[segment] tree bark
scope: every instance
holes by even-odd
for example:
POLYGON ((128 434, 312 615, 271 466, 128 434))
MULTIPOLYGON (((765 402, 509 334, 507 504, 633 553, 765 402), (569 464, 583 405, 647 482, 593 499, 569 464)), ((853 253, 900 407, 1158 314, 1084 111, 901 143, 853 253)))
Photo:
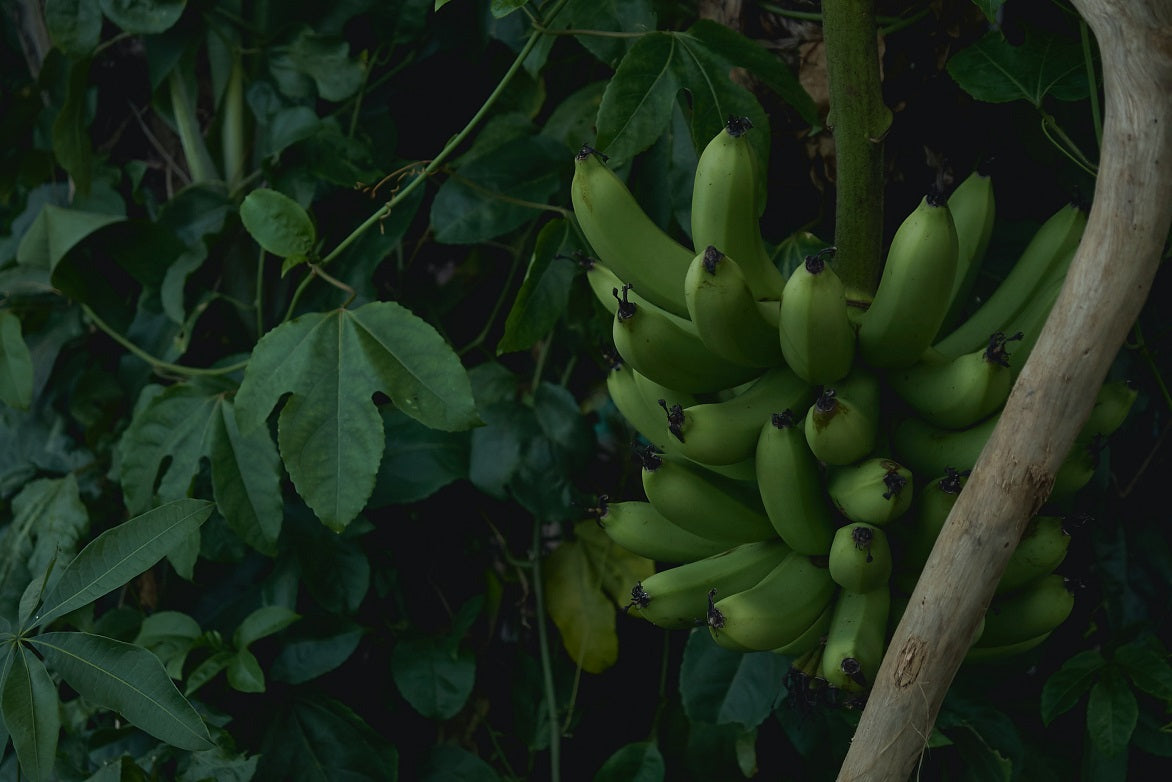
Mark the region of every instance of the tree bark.
POLYGON ((908 780, 930 734, 940 707, 1014 547, 1028 522, 1048 496, 1057 470, 1089 412, 1098 389, 1149 293, 1172 216, 1172 2, 1136 0, 1073 0, 1098 39, 1103 65, 1105 112, 1101 162, 1087 227, 1063 288, 994 430, 940 535, 891 642, 838 778, 842 780, 908 780))

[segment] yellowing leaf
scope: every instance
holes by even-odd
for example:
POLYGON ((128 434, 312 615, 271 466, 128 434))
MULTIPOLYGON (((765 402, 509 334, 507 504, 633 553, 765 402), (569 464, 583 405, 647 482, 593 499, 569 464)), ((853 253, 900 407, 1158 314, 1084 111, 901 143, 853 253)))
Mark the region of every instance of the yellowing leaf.
POLYGON ((631 587, 654 572, 654 564, 648 559, 631 554, 612 542, 593 520, 578 522, 575 528, 575 539, 563 543, 547 558, 543 571, 547 610, 559 630, 568 654, 588 673, 600 673, 614 664, 618 656, 618 642, 615 626, 615 609, 627 604, 631 587))

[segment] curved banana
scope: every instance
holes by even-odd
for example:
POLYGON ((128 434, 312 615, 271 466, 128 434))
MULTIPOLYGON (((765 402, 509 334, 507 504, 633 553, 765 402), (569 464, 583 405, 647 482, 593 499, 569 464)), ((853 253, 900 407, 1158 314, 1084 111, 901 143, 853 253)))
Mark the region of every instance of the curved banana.
POLYGON ((961 429, 972 425, 1003 407, 1011 389, 1013 377, 1009 367, 1008 341, 1021 338, 1020 333, 1010 338, 1000 331, 990 336, 985 347, 939 363, 922 362, 908 368, 889 371, 887 378, 889 385, 921 418, 933 425, 953 429, 961 429))
POLYGON ((1069 499, 1092 480, 1098 468, 1100 449, 1096 441, 1084 441, 1075 443, 1067 456, 1057 470, 1048 500, 1055 502, 1069 499))
POLYGON ((792 549, 806 555, 824 555, 829 552, 834 533, 831 511, 822 487, 821 471, 816 458, 807 443, 804 430, 789 409, 771 416, 761 428, 755 451, 755 461, 757 485, 766 513, 776 532, 792 549))
POLYGON ((701 537, 746 542, 769 540, 778 537, 765 514, 759 495, 753 487, 676 460, 661 458, 653 452, 643 452, 642 482, 647 499, 662 515, 680 527, 701 537))
POLYGON ((802 378, 813 384, 829 384, 842 379, 849 373, 854 360, 856 337, 854 325, 848 316, 845 289, 841 280, 825 259, 824 251, 807 257, 791 274, 779 308, 778 341, 786 363, 802 378))
POLYGON ((1087 219, 1086 213, 1073 204, 1067 204, 1047 219, 1031 239, 1008 274, 991 295, 972 316, 945 337, 934 344, 933 348, 947 357, 954 357, 977 349, 990 333, 1009 330, 1016 315, 1035 298, 1040 284, 1055 265, 1068 261, 1081 238, 1087 219))
POLYGON ((967 475, 950 468, 944 475, 927 482, 915 494, 909 524, 901 525, 893 531, 898 542, 897 567, 894 572, 897 587, 911 593, 941 530, 967 479, 967 475))
POLYGON ((779 299, 786 283, 785 278, 771 260, 763 242, 758 221, 762 210, 758 206, 758 186, 763 176, 746 134, 752 126, 747 117, 731 117, 726 125, 706 146, 699 157, 695 173, 691 215, 692 239, 697 252, 708 246, 714 246, 736 259, 756 299, 779 299))
POLYGON ((761 370, 734 364, 711 352, 696 335, 687 331, 665 316, 659 308, 636 305, 629 297, 629 286, 624 284, 612 327, 612 335, 618 354, 640 373, 666 386, 693 393, 713 392, 745 382, 760 374, 761 370))
POLYGON ((1130 380, 1122 379, 1114 379, 1105 381, 1098 391, 1094 405, 1077 438, 1081 442, 1089 442, 1097 438, 1108 437, 1121 427, 1131 410, 1138 396, 1138 390, 1130 380))
POLYGON ((726 255, 714 246, 710 245, 693 259, 684 280, 684 295, 689 314, 702 342, 714 353, 734 363, 761 368, 782 364, 782 351, 778 343, 776 327, 771 325, 762 314, 735 255, 726 255))
MULTIPOLYGON (((586 258, 581 263, 585 270, 585 276, 592 292, 605 309, 613 315, 618 313, 620 302, 618 293, 626 284, 606 265, 595 259, 586 258)), ((686 317, 682 317, 655 305, 637 293, 634 288, 628 288, 625 294, 636 307, 654 309, 661 315, 688 333, 698 336, 696 326, 686 317)))
POLYGON ((886 533, 880 527, 865 523, 850 523, 839 528, 835 534, 829 554, 828 563, 831 578, 845 590, 856 592, 867 592, 887 585, 893 571, 892 553, 886 533))
POLYGON ((913 476, 910 470, 892 459, 881 457, 873 457, 851 465, 834 467, 828 470, 827 490, 832 502, 842 515, 851 521, 883 526, 900 517, 910 508, 913 498, 913 476))
POLYGON ((634 613, 661 628, 681 629, 704 624, 707 616, 709 595, 713 590, 717 595, 728 596, 752 587, 779 564, 790 551, 780 540, 746 543, 716 555, 659 571, 632 588, 631 599, 634 613))
POLYGON ((934 340, 946 314, 957 268, 958 246, 957 232, 946 200, 934 193, 926 196, 898 228, 889 247, 879 284, 870 307, 859 317, 858 342, 860 355, 872 366, 885 368, 910 366, 915 363, 934 340))
POLYGON ((1073 609, 1074 597, 1067 587, 1065 578, 1056 574, 1049 574, 1032 582, 1017 592, 994 599, 986 613, 984 631, 974 644, 974 648, 1001 647, 1026 641, 1051 632, 1067 619, 1073 609))
POLYGON ((943 475, 951 468, 962 472, 971 470, 1000 417, 998 412, 965 429, 955 430, 935 426, 914 415, 898 423, 892 434, 892 447, 896 458, 916 475, 943 475))
POLYGON ((1070 537, 1064 527, 1063 519, 1056 516, 1038 516, 1031 519, 1008 562, 995 591, 998 595, 1012 592, 1043 576, 1050 574, 1065 560, 1070 542, 1070 537))
POLYGON ((891 603, 890 590, 885 586, 864 592, 841 591, 837 598, 821 660, 820 673, 830 685, 849 692, 862 692, 870 689, 884 654, 887 626, 891 603))
POLYGON ((829 627, 834 608, 834 602, 829 602, 817 619, 799 636, 789 643, 772 650, 774 653, 786 655, 798 658, 808 654, 818 648, 824 643, 829 627))
POLYGON ((953 217, 958 239, 958 263, 948 310, 941 328, 949 329, 956 324, 967 307, 972 290, 983 262, 995 222, 995 200, 991 177, 979 168, 967 176, 956 188, 948 198, 948 205, 953 217))
POLYGON ((1017 656, 1038 646, 1051 636, 1052 630, 1034 637, 1013 643, 997 646, 971 646, 964 658, 964 663, 986 663, 997 662, 1017 656))
POLYGON ((809 448, 819 460, 829 465, 847 465, 859 460, 874 450, 877 437, 880 414, 879 397, 880 389, 878 379, 868 371, 857 367, 851 374, 833 386, 824 386, 819 396, 806 412, 803 425, 809 448))
POLYGON ((648 404, 638 385, 638 374, 627 362, 619 361, 612 366, 606 378, 606 384, 611 399, 620 413, 636 432, 658 449, 669 454, 679 454, 676 438, 671 437, 665 425, 662 410, 652 404, 648 404))
POLYGON ((781 366, 766 371, 760 378, 740 393, 725 401, 704 403, 686 407, 665 405, 669 430, 677 440, 681 453, 702 464, 727 465, 753 458, 762 426, 776 410, 805 407, 813 395, 813 389, 787 367, 781 366))
POLYGON ((683 294, 683 280, 693 256, 691 251, 674 240, 650 219, 623 182, 607 167, 601 154, 586 145, 575 156, 575 170, 571 184, 571 201, 578 223, 598 258, 621 279, 634 286, 638 293, 649 301, 681 317, 688 317, 683 294))
POLYGON ((712 635, 718 645, 737 651, 768 651, 794 642, 813 624, 833 597, 836 587, 826 568, 817 566, 810 558, 796 552, 792 552, 757 584, 749 589, 714 601, 709 610, 708 623, 712 635))
POLYGON ((593 510, 601 526, 611 540, 631 553, 661 562, 672 563, 690 562, 709 557, 741 544, 743 540, 717 540, 701 537, 678 526, 659 513, 650 503, 639 501, 610 502, 605 494, 599 498, 599 506, 593 510))

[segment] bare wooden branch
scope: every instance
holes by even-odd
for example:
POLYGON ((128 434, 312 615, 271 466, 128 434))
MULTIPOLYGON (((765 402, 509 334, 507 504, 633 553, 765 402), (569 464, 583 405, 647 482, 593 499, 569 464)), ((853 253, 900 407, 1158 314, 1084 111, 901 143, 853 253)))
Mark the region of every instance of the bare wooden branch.
POLYGON ((1100 168, 1087 228, 1056 304, 987 444, 938 539, 890 645, 838 780, 908 780, 929 736, 941 704, 1026 522, 1047 498, 1057 470, 1089 412, 1097 390, 1147 297, 1172 217, 1172 3, 1137 0, 1073 0, 1097 37, 1103 61, 1105 116, 1100 168))

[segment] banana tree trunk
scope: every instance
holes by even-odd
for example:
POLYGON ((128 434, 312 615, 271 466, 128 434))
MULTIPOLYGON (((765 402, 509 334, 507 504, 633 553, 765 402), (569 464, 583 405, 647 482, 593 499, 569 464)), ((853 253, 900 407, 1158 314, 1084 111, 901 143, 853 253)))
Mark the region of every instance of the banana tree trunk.
POLYGON ((838 780, 908 780, 932 730, 938 711, 1014 547, 1028 521, 1048 497, 1057 470, 1089 412, 1097 390, 1142 307, 1153 280, 1172 216, 1172 4, 1168 0, 1073 0, 1096 35, 1102 57, 1105 99, 1103 145, 1093 204, 1084 235, 1063 288, 1031 356, 1023 368, 999 421, 940 535, 887 651, 838 780))

